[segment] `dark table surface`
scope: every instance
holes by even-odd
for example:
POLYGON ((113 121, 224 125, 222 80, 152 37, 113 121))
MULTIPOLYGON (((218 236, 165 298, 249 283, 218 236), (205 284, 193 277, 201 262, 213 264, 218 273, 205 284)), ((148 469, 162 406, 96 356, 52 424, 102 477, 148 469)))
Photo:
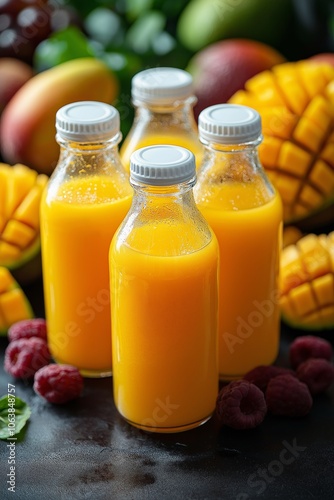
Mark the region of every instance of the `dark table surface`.
MULTIPOLYGON (((246 431, 236 431, 226 428, 220 428, 215 418, 195 430, 169 435, 145 433, 128 425, 117 413, 112 399, 112 379, 86 379, 82 397, 64 406, 52 406, 35 394, 30 384, 15 380, 3 371, 3 356, 8 341, 2 337, 0 344, 0 395, 6 394, 8 383, 15 384, 16 395, 24 399, 31 407, 32 413, 22 441, 17 443, 15 449, 16 494, 7 491, 6 476, 9 472, 7 443, 1 440, 0 499, 14 498, 18 500, 79 500, 83 499, 104 500, 158 500, 163 499, 201 500, 222 499, 226 500, 265 499, 299 500, 301 499, 334 499, 334 384, 326 394, 316 397, 311 413, 302 419, 289 419, 267 416, 262 425, 255 429, 246 431)), ((37 315, 43 315, 42 284, 38 281, 26 290, 37 315)), ((296 333, 283 327, 278 365, 288 367, 287 350, 296 333)), ((334 331, 326 336, 334 338, 334 331)))

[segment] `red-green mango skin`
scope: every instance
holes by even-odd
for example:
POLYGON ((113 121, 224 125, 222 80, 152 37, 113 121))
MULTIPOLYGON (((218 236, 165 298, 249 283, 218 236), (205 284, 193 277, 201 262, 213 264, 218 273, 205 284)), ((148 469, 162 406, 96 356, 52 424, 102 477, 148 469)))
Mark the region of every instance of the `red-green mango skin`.
POLYGON ((66 62, 37 75, 32 78, 20 88, 5 108, 1 117, 0 136, 2 157, 9 163, 22 163, 42 173, 51 175, 59 156, 59 146, 55 139, 55 115, 59 108, 72 102, 88 100, 112 103, 118 92, 118 83, 115 77, 103 62, 93 58, 83 58, 66 62))

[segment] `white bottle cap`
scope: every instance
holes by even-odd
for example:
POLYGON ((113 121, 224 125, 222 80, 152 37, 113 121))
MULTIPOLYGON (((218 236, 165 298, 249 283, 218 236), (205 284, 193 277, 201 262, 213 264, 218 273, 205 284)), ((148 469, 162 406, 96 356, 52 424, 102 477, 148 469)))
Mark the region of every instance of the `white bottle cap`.
POLYGON ((169 145, 156 145, 142 148, 137 150, 131 155, 130 162, 130 180, 138 181, 142 183, 154 186, 166 186, 173 185, 193 179, 195 176, 195 159, 194 154, 187 149, 182 147, 169 145))
POLYGON ((258 112, 247 106, 231 104, 219 104, 207 108, 202 111, 199 116, 198 123, 199 137, 206 142, 214 142, 227 145, 230 144, 242 144, 261 139, 261 118, 258 112))
POLYGON ((63 138, 79 142, 86 142, 100 140, 108 140, 120 133, 120 123, 119 112, 112 106, 108 104, 96 101, 80 101, 66 105, 59 109, 56 115, 56 128, 59 135, 63 138))
POLYGON ((165 67, 159 67, 145 70, 135 75, 132 80, 132 88, 131 90, 133 99, 143 101, 149 104, 157 104, 167 105, 172 103, 176 100, 180 100, 185 99, 193 95, 193 83, 192 76, 187 72, 181 69, 165 67))

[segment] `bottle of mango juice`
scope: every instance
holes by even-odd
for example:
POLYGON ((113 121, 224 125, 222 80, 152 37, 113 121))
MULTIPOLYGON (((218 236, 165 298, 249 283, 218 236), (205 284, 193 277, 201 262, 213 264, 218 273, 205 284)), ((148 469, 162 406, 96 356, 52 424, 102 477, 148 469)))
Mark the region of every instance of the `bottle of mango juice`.
POLYGON ((106 376, 112 373, 110 303, 108 254, 111 239, 130 208, 133 191, 120 161, 117 146, 120 140, 118 111, 108 104, 85 101, 63 106, 56 115, 57 139, 61 148, 59 162, 44 193, 41 205, 41 233, 44 288, 46 315, 48 326, 48 342, 51 353, 56 362, 74 365, 86 376, 106 376))
POLYGON ((219 315, 219 367, 220 377, 227 380, 241 377, 250 370, 259 365, 267 365, 274 362, 278 353, 279 343, 279 332, 278 279, 282 224, 282 208, 279 196, 270 183, 258 159, 257 146, 261 141, 261 122, 259 114, 252 109, 242 106, 224 104, 207 108, 199 116, 199 132, 201 141, 205 144, 206 158, 198 174, 198 182, 194 191, 196 203, 217 236, 220 248, 219 315))
POLYGON ((126 169, 129 170, 131 154, 137 149, 151 145, 168 144, 182 146, 195 153, 196 165, 200 164, 203 153, 203 147, 198 138, 197 127, 194 119, 193 110, 196 99, 193 93, 192 78, 188 72, 175 68, 166 68, 162 67, 145 70, 135 75, 132 81, 132 98, 135 109, 135 115, 134 122, 120 150, 122 161, 126 169))
POLYGON ((113 239, 110 251, 112 313, 113 379, 115 404, 122 416, 131 424, 145 430, 155 432, 177 432, 193 428, 207 421, 214 411, 218 387, 217 338, 218 242, 195 205, 192 189, 195 181, 195 164, 193 154, 184 148, 173 146, 152 146, 138 150, 132 155, 130 180, 134 188, 134 200, 128 215, 113 239))

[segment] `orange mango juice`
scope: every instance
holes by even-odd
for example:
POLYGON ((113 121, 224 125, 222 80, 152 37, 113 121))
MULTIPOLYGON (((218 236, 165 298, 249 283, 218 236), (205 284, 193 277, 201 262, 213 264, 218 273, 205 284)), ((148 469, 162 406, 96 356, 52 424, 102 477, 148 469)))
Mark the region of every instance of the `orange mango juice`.
POLYGON ((118 244, 115 237, 111 245, 110 258, 112 302, 112 335, 114 399, 119 411, 127 421, 143 429, 162 432, 173 432, 194 427, 208 419, 214 411, 218 388, 217 343, 217 272, 218 246, 215 236, 208 244, 197 251, 180 255, 172 255, 187 230, 182 224, 171 229, 168 225, 159 224, 154 227, 142 226, 133 231, 130 241, 131 247, 126 243, 118 244))
POLYGON ((187 148, 195 155, 196 167, 200 165, 203 155, 203 148, 197 137, 191 138, 185 132, 183 135, 181 131, 174 131, 169 128, 169 133, 164 134, 158 133, 156 134, 152 133, 139 138, 136 135, 128 136, 125 140, 120 150, 120 154, 122 162, 126 170, 129 171, 130 167, 130 158, 133 151, 151 145, 164 145, 166 144, 180 146, 187 148))
POLYGON ((255 181, 251 183, 230 183, 210 185, 210 192, 201 191, 200 198, 195 196, 199 208, 217 236, 220 248, 219 309, 219 372, 222 379, 238 378, 258 365, 273 363, 278 353, 279 340, 278 282, 282 213, 281 200, 276 193, 273 197, 263 187, 263 181, 255 181))
POLYGON ((49 201, 47 190, 44 194, 41 207, 41 229, 44 285, 46 316, 48 324, 48 342, 52 355, 57 362, 71 364, 77 367, 85 375, 91 376, 111 373, 112 362, 111 353, 111 338, 110 303, 108 257, 109 246, 114 233, 126 214, 131 204, 132 192, 130 185, 121 193, 124 197, 120 198, 112 177, 104 177, 91 176, 68 181, 61 186, 55 200, 49 201))

